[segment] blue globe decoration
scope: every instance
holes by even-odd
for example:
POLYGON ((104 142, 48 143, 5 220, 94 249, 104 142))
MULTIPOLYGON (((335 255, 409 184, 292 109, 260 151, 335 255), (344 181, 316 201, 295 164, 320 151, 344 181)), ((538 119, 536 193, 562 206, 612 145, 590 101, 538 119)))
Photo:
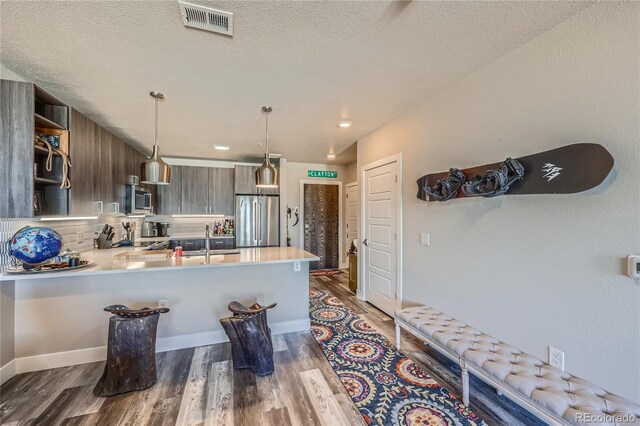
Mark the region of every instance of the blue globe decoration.
POLYGON ((39 265, 58 255, 62 249, 63 241, 62 237, 59 233, 52 229, 43 227, 24 227, 15 233, 13 237, 9 240, 9 252, 13 257, 27 265, 39 265))

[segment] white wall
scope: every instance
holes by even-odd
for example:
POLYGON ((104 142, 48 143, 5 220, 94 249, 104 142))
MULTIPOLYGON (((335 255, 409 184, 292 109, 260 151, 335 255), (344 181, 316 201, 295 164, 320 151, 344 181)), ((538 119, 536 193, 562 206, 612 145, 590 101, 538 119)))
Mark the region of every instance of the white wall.
MULTIPOLYGON (((297 226, 289 228, 292 246, 305 248, 300 239, 300 230, 303 225, 302 207, 300 203, 300 181, 303 180, 331 181, 342 182, 343 198, 344 196, 344 186, 347 182, 344 180, 345 172, 345 166, 327 164, 305 163, 287 162, 286 175, 286 190, 283 186, 281 194, 286 194, 285 198, 281 196, 281 203, 284 203, 286 209, 287 204, 293 209, 297 206, 300 212, 300 221, 297 226), (332 170, 338 172, 338 177, 334 179, 309 178, 307 175, 308 170, 332 170)), ((342 263, 346 262, 346 251, 348 247, 345 246, 346 236, 345 204, 343 199, 341 231, 343 240, 341 249, 342 263)), ((295 222, 293 214, 290 224, 295 222)))
POLYGON ((640 3, 601 3, 589 8, 491 64, 358 141, 358 162, 360 166, 398 152, 403 152, 404 181, 403 198, 404 305, 428 304, 546 361, 548 344, 565 351, 566 370, 640 403, 640 285, 624 275, 623 260, 628 254, 640 254, 640 148, 639 137, 640 3), (599 189, 576 195, 506 196, 494 199, 471 199, 429 204, 416 199, 416 179, 428 173, 498 161, 508 156, 520 156, 576 142, 602 143, 613 155, 617 164, 611 178, 599 189), (431 247, 420 246, 418 234, 422 231, 431 232, 431 247))
POLYGON ((355 160, 353 163, 349 164, 346 166, 344 166, 344 175, 343 181, 345 185, 349 183, 351 183, 357 181, 358 176, 357 167, 357 163, 355 160))

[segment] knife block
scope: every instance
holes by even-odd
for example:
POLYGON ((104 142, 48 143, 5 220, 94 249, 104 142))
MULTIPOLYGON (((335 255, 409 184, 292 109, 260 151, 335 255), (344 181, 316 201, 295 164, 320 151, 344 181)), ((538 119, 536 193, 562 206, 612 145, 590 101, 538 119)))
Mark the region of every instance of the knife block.
POLYGON ((109 249, 113 247, 113 245, 111 241, 107 240, 108 236, 109 235, 104 234, 100 234, 98 240, 98 249, 109 249))

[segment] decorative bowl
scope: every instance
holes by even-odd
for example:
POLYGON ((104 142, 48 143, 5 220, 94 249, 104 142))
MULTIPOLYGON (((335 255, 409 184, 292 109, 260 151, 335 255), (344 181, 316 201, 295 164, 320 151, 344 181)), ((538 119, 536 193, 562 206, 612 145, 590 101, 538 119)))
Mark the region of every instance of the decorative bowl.
POLYGON ((58 255, 62 249, 63 241, 62 237, 59 233, 52 229, 43 227, 24 227, 15 233, 13 237, 9 240, 9 251, 12 256, 21 262, 28 265, 39 265, 58 255))

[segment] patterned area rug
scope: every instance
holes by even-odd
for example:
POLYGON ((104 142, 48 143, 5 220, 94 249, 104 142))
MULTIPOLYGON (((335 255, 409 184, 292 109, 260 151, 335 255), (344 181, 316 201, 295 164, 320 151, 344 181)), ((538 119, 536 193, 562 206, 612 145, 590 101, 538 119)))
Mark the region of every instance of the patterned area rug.
POLYGON ((325 269, 321 270, 318 270, 310 271, 309 275, 312 276, 332 276, 337 275, 343 273, 339 270, 335 269, 325 269))
POLYGON ((310 314, 313 333, 329 362, 340 378, 365 420, 367 424, 392 425, 464 426, 487 425, 476 414, 470 411, 417 365, 408 358, 397 351, 394 345, 374 329, 372 325, 361 319, 328 291, 310 291, 310 314))

